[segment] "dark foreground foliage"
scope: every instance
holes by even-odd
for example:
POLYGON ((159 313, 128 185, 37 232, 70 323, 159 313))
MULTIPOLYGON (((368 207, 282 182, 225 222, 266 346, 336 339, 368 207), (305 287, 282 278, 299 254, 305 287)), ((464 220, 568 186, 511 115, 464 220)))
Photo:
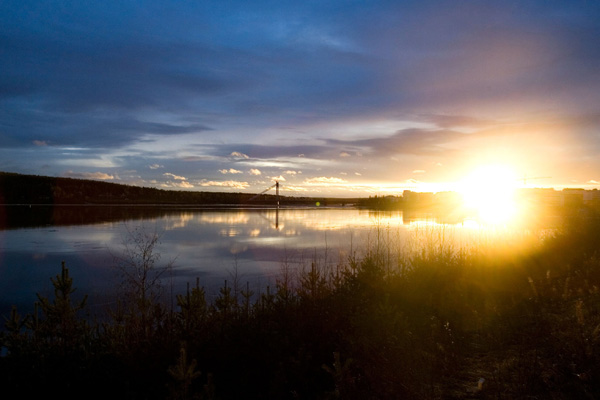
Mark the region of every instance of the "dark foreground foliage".
POLYGON ((52 281, 56 290, 54 299, 40 297, 36 313, 22 317, 15 309, 1 336, 0 378, 4 391, 16 393, 21 397, 164 399, 426 399, 600 398, 600 232, 597 220, 587 218, 565 228, 560 234, 549 236, 537 249, 511 256, 481 249, 454 251, 439 242, 414 254, 390 254, 387 247, 377 245, 362 258, 350 257, 341 265, 327 267, 315 261, 294 278, 285 267, 276 285, 254 294, 248 286, 225 283, 216 299, 209 303, 198 281, 176 299, 176 310, 163 306, 149 290, 131 291, 107 321, 97 322, 86 313, 85 299, 75 302, 73 282, 65 265, 52 281))

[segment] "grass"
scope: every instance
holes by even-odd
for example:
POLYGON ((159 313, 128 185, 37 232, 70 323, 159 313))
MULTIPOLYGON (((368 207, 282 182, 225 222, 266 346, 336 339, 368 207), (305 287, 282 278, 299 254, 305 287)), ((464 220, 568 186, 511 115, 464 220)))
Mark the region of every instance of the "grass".
MULTIPOLYGON (((600 221, 587 215, 550 235, 522 234, 500 244, 491 236, 458 248, 450 245, 452 232, 421 228, 401 241, 387 228, 382 226, 360 255, 355 250, 339 261, 313 259, 296 269, 286 260, 276 284, 255 294, 238 282, 224 284, 215 300, 209 303, 198 280, 176 299, 176 309, 165 306, 171 302, 150 296, 132 290, 107 321, 97 322, 86 313, 85 303, 72 299, 74 285, 65 266, 52 281, 56 289, 54 299, 40 298, 38 312, 23 317, 15 310, 1 335, 0 382, 22 396, 103 397, 137 399, 435 399, 596 398, 600 396, 600 221)), ((142 260, 146 278, 156 272, 142 260)))

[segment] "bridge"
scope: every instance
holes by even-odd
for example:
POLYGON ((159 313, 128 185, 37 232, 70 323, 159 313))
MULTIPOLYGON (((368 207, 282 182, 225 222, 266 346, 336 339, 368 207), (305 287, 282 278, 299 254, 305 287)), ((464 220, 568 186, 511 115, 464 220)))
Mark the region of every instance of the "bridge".
POLYGON ((280 184, 279 186, 279 181, 276 181, 273 185, 261 192, 254 196, 248 200, 250 202, 254 200, 264 194, 270 190, 274 188, 276 189, 276 196, 277 208, 279 208, 280 203, 279 194, 279 190, 280 184))

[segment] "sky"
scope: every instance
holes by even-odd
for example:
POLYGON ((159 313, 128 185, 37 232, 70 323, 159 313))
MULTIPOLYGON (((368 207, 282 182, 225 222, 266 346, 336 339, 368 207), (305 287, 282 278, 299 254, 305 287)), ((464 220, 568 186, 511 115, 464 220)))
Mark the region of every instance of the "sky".
POLYGON ((404 190, 423 191, 452 190, 454 184, 484 164, 507 165, 526 187, 600 187, 600 0, 443 1, 288 1, 246 0, 114 1, 3 0, 0 6, 0 171, 101 180, 123 184, 181 190, 258 193, 279 181, 282 195, 299 196, 325 195, 347 197, 399 194, 404 190))

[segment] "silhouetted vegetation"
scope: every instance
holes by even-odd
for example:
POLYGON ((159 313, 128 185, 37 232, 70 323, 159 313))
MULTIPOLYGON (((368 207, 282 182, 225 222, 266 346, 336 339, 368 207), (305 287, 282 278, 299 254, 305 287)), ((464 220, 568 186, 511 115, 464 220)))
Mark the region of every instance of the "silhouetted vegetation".
MULTIPOLYGON (((255 193, 168 190, 128 185, 92 180, 42 176, 0 172, 0 204, 43 205, 72 205, 91 204, 114 205, 218 205, 237 206, 260 205, 275 205, 277 201, 277 196, 273 194, 264 194, 254 199, 255 193)), ((280 205, 309 205, 313 206, 317 203, 324 206, 331 204, 337 205, 352 204, 357 199, 348 199, 280 196, 280 205)))
POLYGON ((403 204, 402 197, 396 196, 382 196, 374 195, 367 198, 363 198, 359 199, 357 205, 360 207, 379 210, 396 210, 402 208, 403 204))
POLYGON ((152 248, 157 236, 135 233, 122 268, 126 290, 108 319, 99 322, 85 313, 85 295, 75 301, 76 293, 66 265, 52 281, 56 291, 53 299, 40 297, 36 313, 23 317, 14 309, 1 336, 0 378, 4 388, 27 398, 42 396, 148 399, 300 399, 497 398, 599 398, 600 388, 600 222, 588 215, 532 242, 531 246, 512 249, 480 245, 456 249, 445 241, 443 232, 427 232, 427 238, 412 250, 381 233, 361 257, 354 254, 336 264, 315 259, 293 271, 285 261, 276 284, 255 293, 238 280, 225 281, 215 300, 209 302, 199 280, 177 297, 175 309, 160 294, 160 273, 152 248))

